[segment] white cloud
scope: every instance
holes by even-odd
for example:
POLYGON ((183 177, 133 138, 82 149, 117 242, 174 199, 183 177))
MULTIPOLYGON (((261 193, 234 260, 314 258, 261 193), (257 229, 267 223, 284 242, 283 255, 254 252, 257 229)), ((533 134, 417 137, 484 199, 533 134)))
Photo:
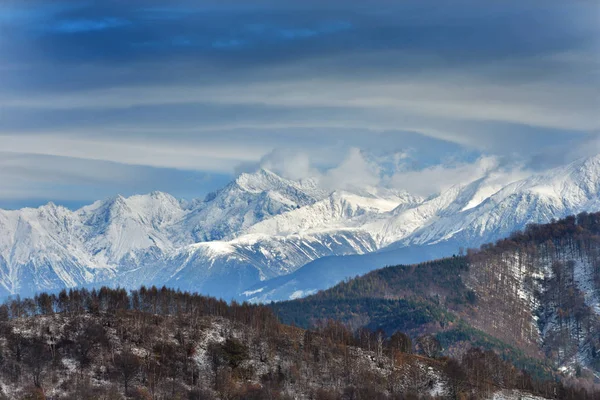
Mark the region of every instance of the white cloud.
POLYGON ((312 165, 312 161, 307 153, 302 151, 289 149, 276 149, 263 158, 260 162, 260 166, 289 179, 295 180, 299 180, 303 178, 315 177, 321 175, 316 168, 312 165))
POLYGON ((326 148, 322 151, 309 153, 299 149, 278 149, 270 153, 259 162, 243 166, 238 172, 244 171, 249 172, 261 166, 289 179, 298 180, 305 178, 315 178, 323 188, 330 190, 360 190, 368 188, 385 188, 406 191, 415 195, 426 196, 438 193, 458 184, 468 184, 485 176, 487 189, 498 188, 531 175, 532 171, 521 161, 502 160, 498 155, 484 155, 472 161, 465 161, 461 158, 443 160, 424 168, 414 167, 423 161, 423 154, 416 152, 409 148, 405 150, 380 154, 374 153, 355 147, 348 147, 343 154, 340 148, 336 149, 326 148))
MULTIPOLYGON (((316 159, 301 151, 277 150, 265 157, 258 165, 290 179, 315 178, 323 188, 331 191, 340 190, 360 190, 368 188, 387 188, 406 191, 415 195, 426 196, 443 191, 457 184, 467 184, 484 177, 486 178, 486 187, 490 190, 499 189, 507 184, 524 178, 532 173, 520 163, 512 163, 504 166, 497 156, 482 156, 472 162, 450 160, 421 169, 413 169, 412 165, 420 156, 409 152, 398 152, 381 156, 370 154, 356 147, 350 147, 340 161, 328 168, 318 168, 316 159)), ((257 164, 249 166, 248 170, 256 168, 257 164)))
POLYGON ((238 143, 224 143, 204 141, 200 143, 190 143, 189 141, 162 139, 131 140, 108 137, 73 137, 55 134, 41 135, 28 135, 0 135, 0 149, 5 152, 43 155, 115 162, 126 164, 159 167, 198 170, 217 172, 232 172, 235 165, 240 162, 247 161, 257 161, 271 149, 260 144, 238 143))
POLYGON ((381 181, 381 166, 366 159, 359 148, 351 148, 343 161, 337 166, 328 170, 320 176, 320 183, 323 187, 333 189, 362 189, 368 187, 377 187, 381 181))
POLYGON ((441 164, 418 170, 398 171, 389 180, 388 184, 395 188, 405 190, 411 193, 424 196, 443 191, 457 184, 467 184, 486 176, 487 186, 499 188, 511 182, 522 179, 531 173, 520 165, 501 166, 499 159, 494 156, 483 156, 471 163, 459 162, 455 163, 441 164))
MULTIPOLYGON (((53 51, 35 52, 37 38, 17 33, 28 25, 17 24, 11 32, 21 49, 0 61, 0 70, 6 78, 0 82, 0 151, 39 156, 20 161, 32 165, 4 166, 0 178, 17 188, 20 174, 35 168, 37 158, 50 155, 44 180, 36 181, 40 194, 53 184, 57 173, 63 182, 80 183, 81 177, 73 177, 59 164, 61 158, 74 158, 94 164, 100 162, 231 174, 237 165, 263 166, 292 179, 314 175, 330 188, 375 185, 392 186, 426 194, 496 172, 501 180, 522 172, 519 168, 505 169, 495 157, 484 157, 472 163, 458 161, 417 170, 411 165, 429 165, 437 155, 428 154, 423 145, 408 158, 403 152, 407 131, 438 139, 437 152, 466 153, 530 156, 552 146, 560 150, 545 159, 562 158, 566 147, 600 129, 598 87, 597 26, 588 7, 568 7, 558 2, 541 14, 531 6, 482 7, 444 6, 436 13, 403 12, 395 7, 361 16, 346 1, 344 10, 354 26, 349 36, 335 40, 300 41, 283 46, 261 41, 241 52, 202 51, 201 47, 169 49, 137 48, 130 52, 120 52, 139 39, 146 27, 152 38, 169 37, 187 22, 192 33, 201 25, 203 37, 218 39, 224 32, 216 19, 213 27, 188 18, 163 31, 149 25, 133 35, 102 42, 106 55, 99 63, 93 45, 81 53, 80 42, 65 42, 66 35, 49 44, 53 51), (397 159, 379 159, 369 153, 394 152, 397 159), (519 32, 527 32, 533 20, 537 29, 524 42, 519 32), (401 38, 407 32, 419 40, 409 43, 401 38), (383 30, 393 34, 373 40, 383 30), (507 23, 514 29, 503 36, 507 23), (440 43, 437 34, 446 35, 440 43), (482 34, 463 36, 472 31, 482 34)), ((278 18, 296 20, 298 7, 286 5, 278 18)), ((568 157, 600 150, 594 144, 571 151, 568 157)), ((90 181, 103 179, 103 171, 88 170, 84 174, 90 181)), ((135 8, 119 8, 123 18, 135 18, 135 8)), ((311 14, 317 27, 323 10, 311 14)), ((264 23, 280 25, 268 17, 264 23)), ((211 17, 203 11, 197 16, 211 17)))
POLYGON ((63 157, 51 157, 38 155, 0 152, 0 200, 13 199, 48 199, 73 201, 90 200, 90 189, 97 189, 108 186, 123 188, 135 181, 140 179, 139 171, 133 171, 125 166, 118 164, 63 157))
MULTIPOLYGON (((388 77, 384 80, 370 79, 347 80, 339 79, 316 79, 275 82, 232 83, 215 86, 185 86, 125 87, 59 94, 31 96, 26 98, 0 98, 0 105, 7 107, 35 107, 53 109, 114 109, 158 105, 196 104, 247 105, 281 107, 296 109, 320 107, 347 108, 349 121, 364 128, 407 128, 402 122, 404 115, 467 121, 495 121, 559 129, 590 130, 600 129, 600 121, 597 117, 598 101, 597 86, 593 84, 548 81, 514 82, 496 83, 454 72, 441 75, 412 78, 404 77, 388 77), (353 110, 360 110, 364 115, 359 114, 353 117, 353 110)), ((310 124, 311 118, 307 113, 305 123, 310 124)), ((333 122, 341 123, 333 115, 333 122)), ((252 124, 256 124, 256 120, 247 120, 252 124)), ((291 120, 291 124, 303 122, 291 120)), ((319 119, 312 124, 323 122, 319 119)), ((244 125, 243 119, 237 123, 244 125)))
POLYGON ((150 167, 87 159, 36 154, 7 153, 0 151, 0 207, 19 207, 19 204, 34 205, 44 204, 51 200, 57 203, 73 207, 121 194, 126 196, 147 193, 157 190, 169 193, 176 197, 185 199, 202 198, 207 193, 223 187, 230 179, 229 174, 208 173, 197 171, 150 167))

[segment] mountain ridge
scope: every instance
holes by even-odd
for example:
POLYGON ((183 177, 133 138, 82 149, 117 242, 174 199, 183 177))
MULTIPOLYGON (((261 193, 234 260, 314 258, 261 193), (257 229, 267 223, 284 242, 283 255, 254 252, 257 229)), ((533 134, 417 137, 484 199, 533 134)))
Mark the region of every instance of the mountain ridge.
MULTIPOLYGON (((532 222, 547 222, 554 218, 600 208, 600 155, 499 187, 493 180, 485 177, 469 183, 455 186, 425 199, 400 191, 367 188, 355 191, 329 191, 322 188, 316 179, 290 180, 264 169, 240 175, 222 189, 202 200, 182 201, 162 192, 127 197, 117 196, 73 211, 51 203, 35 209, 0 210, 0 292, 5 295, 24 294, 80 285, 108 284, 130 286, 168 283, 226 298, 235 297, 260 282, 292 273, 323 257, 349 256, 404 249, 399 256, 419 246, 441 256, 439 248, 474 247, 509 234, 532 222)), ((256 301, 254 297, 241 296, 247 300, 256 301)), ((272 299, 287 298, 281 294, 272 299)))

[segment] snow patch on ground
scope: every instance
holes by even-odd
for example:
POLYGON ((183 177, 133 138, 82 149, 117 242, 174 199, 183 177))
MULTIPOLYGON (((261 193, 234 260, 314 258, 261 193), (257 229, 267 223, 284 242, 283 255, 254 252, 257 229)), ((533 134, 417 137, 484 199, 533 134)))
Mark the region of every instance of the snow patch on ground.
POLYGON ((71 374, 75 373, 78 369, 78 364, 76 360, 69 358, 64 358, 63 357, 62 362, 64 366, 69 372, 69 374, 71 374))
POLYGON ((516 390, 504 390, 494 393, 488 400, 548 400, 542 397, 532 395, 528 393, 516 390))
POLYGON ((223 343, 226 339, 224 335, 225 328, 229 326, 229 320, 215 318, 215 319, 209 322, 209 325, 203 332, 202 338, 196 347, 196 353, 194 356, 196 363, 201 367, 208 367, 209 363, 208 356, 208 349, 211 344, 216 343, 223 343))
POLYGON ((429 395, 433 397, 444 397, 447 393, 447 389, 444 381, 440 374, 431 367, 428 367, 427 372, 428 377, 434 381, 433 387, 429 390, 429 395))
POLYGON ((598 315, 600 315, 600 296, 595 286, 593 279, 592 267, 589 262, 577 260, 574 267, 574 279, 579 289, 583 294, 587 305, 598 315))

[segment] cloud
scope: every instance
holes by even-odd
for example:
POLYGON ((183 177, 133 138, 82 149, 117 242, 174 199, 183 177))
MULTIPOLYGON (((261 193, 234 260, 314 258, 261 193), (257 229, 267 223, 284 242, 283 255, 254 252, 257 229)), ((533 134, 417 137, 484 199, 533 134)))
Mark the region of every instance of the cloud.
MULTIPOLYGON (((346 120, 365 129, 414 129, 416 119, 425 127, 428 119, 474 122, 498 122, 565 130, 588 131, 600 129, 600 120, 596 117, 599 104, 596 87, 582 82, 578 84, 541 82, 519 83, 495 83, 460 73, 446 73, 423 78, 405 77, 344 80, 339 78, 257 82, 251 83, 233 82, 216 86, 209 85, 125 87, 39 96, 0 96, 0 104, 4 107, 60 110, 99 109, 116 110, 126 108, 194 104, 198 105, 263 107, 265 111, 272 109, 289 109, 303 114, 303 120, 309 122, 314 119, 314 109, 319 108, 338 110, 339 117, 332 115, 331 122, 346 120)), ((324 123, 318 118, 314 125, 324 123)))
POLYGON ((125 19, 110 17, 99 19, 98 20, 88 19, 62 20, 50 27, 50 30, 55 32, 71 34, 75 33, 101 31, 107 29, 112 29, 130 25, 132 22, 125 19))
POLYGON ((351 146, 339 160, 330 160, 331 164, 325 167, 318 165, 324 161, 318 155, 279 149, 267 155, 258 163, 243 165, 238 172, 252 172, 261 166, 289 179, 300 180, 306 178, 315 179, 321 187, 330 191, 343 190, 363 190, 371 188, 385 188, 399 190, 426 197, 446 190, 456 185, 465 185, 485 177, 487 187, 498 189, 509 183, 525 178, 533 173, 522 161, 503 159, 497 156, 487 155, 468 161, 445 159, 427 167, 417 167, 418 163, 423 161, 421 155, 410 151, 380 154, 370 153, 351 146))
MULTIPOLYGON (((330 191, 343 190, 360 190, 380 186, 389 160, 391 159, 398 162, 404 157, 400 154, 396 154, 389 157, 376 157, 371 154, 365 154, 361 149, 354 147, 348 147, 345 153, 332 154, 332 148, 325 149, 321 152, 314 152, 308 153, 304 151, 280 148, 275 150, 264 157, 256 164, 241 165, 238 172, 248 172, 262 167, 289 179, 298 180, 309 178, 316 180, 322 188, 330 191)), ((393 165, 394 170, 398 165, 393 165)))
POLYGON ((50 134, 52 135, 0 135, 0 146, 3 152, 12 153, 34 154, 51 156, 115 162, 124 164, 216 172, 231 172, 235 164, 241 161, 252 161, 260 159, 268 151, 264 148, 243 144, 239 146, 230 143, 206 142, 199 144, 181 143, 177 144, 170 142, 166 145, 159 139, 142 141, 117 140, 113 138, 91 138, 71 137, 64 135, 50 134))
POLYGON ((565 145, 559 145, 545 146, 540 151, 533 155, 529 163, 532 168, 539 170, 560 166, 576 160, 593 156, 600 154, 600 132, 594 132, 582 140, 565 145))
MULTIPOLYGON (((422 193, 430 192, 450 182, 463 182, 486 171, 482 158, 494 156, 497 160, 514 159, 532 168, 544 168, 559 159, 576 156, 560 149, 587 148, 599 130, 598 66, 599 34, 594 2, 533 1, 481 2, 475 0, 382 2, 376 8, 357 0, 306 1, 240 0, 194 2, 190 0, 132 2, 63 0, 52 2, 33 0, 26 2, 3 2, 0 8, 0 150, 32 156, 23 163, 46 157, 49 164, 67 158, 139 168, 170 169, 179 178, 181 170, 232 175, 236 169, 265 165, 289 177, 316 175, 333 187, 376 184, 405 186, 422 193)), ((87 194, 94 190, 73 176, 65 177, 87 194)))
MULTIPOLYGON (((352 28, 352 24, 346 21, 335 21, 331 22, 325 22, 316 27, 312 28, 279 29, 276 33, 282 38, 288 40, 303 39, 310 38, 325 34, 329 34, 348 30, 352 28)), ((264 29, 262 31, 264 34, 264 29)))
POLYGON ((366 159, 363 155, 360 149, 355 148, 351 148, 344 160, 337 166, 326 171, 320 178, 320 184, 324 187, 334 189, 345 189, 350 190, 355 189, 360 189, 379 186, 381 179, 381 166, 366 159))
POLYGON ((532 173, 520 164, 502 165, 501 160, 494 156, 483 156, 471 163, 461 162, 450 162, 418 170, 397 171, 388 181, 388 185, 397 189, 402 189, 414 194, 425 196, 444 191, 456 185, 464 185, 485 177, 487 185, 498 189, 507 184, 524 178, 532 173))
POLYGON ((220 39, 212 42, 212 47, 220 49, 228 49, 240 47, 246 43, 244 40, 234 39, 220 39))
POLYGON ((230 174, 225 174, 130 165, 104 161, 47 155, 0 152, 0 208, 19 208, 25 206, 37 206, 52 201, 75 209, 99 199, 111 197, 117 194, 130 195, 160 190, 170 193, 176 197, 184 199, 202 198, 207 193, 222 187, 230 178, 230 174))
MULTIPOLYGON (((313 162, 307 153, 290 149, 276 149, 262 158, 258 164, 258 167, 270 170, 286 178, 294 180, 300 180, 306 178, 313 178, 320 175, 318 169, 314 167, 313 162)), ((254 166, 249 166, 250 170, 255 169, 254 166)))
MULTIPOLYGON (((279 150, 267 155, 259 165, 290 179, 312 178, 317 180, 322 187, 329 190, 362 190, 368 188, 386 188, 406 191, 416 195, 427 196, 444 191, 455 185, 465 185, 485 177, 487 186, 499 188, 507 184, 531 175, 532 171, 522 161, 505 159, 491 155, 482 156, 470 161, 446 159, 424 168, 415 167, 421 160, 420 153, 398 152, 376 155, 351 146, 342 158, 329 167, 317 167, 318 159, 305 153, 297 153, 279 150)), ((254 170, 257 165, 249 166, 247 170, 254 170)))

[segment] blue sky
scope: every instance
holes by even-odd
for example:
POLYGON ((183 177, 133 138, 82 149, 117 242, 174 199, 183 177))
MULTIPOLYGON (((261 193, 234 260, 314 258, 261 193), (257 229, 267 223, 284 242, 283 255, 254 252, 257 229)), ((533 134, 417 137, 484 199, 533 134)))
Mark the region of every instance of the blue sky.
POLYGON ((600 117, 599 3, 595 1, 383 1, 175 1, 4 1, 0 5, 0 207, 11 208, 54 202, 74 207, 102 197, 162 190, 183 198, 199 197, 223 185, 237 173, 265 166, 292 178, 319 174, 333 186, 370 184, 393 186, 425 195, 494 168, 525 172, 551 167, 599 151, 600 117), (427 177, 427 185, 412 183, 420 177, 427 177))

